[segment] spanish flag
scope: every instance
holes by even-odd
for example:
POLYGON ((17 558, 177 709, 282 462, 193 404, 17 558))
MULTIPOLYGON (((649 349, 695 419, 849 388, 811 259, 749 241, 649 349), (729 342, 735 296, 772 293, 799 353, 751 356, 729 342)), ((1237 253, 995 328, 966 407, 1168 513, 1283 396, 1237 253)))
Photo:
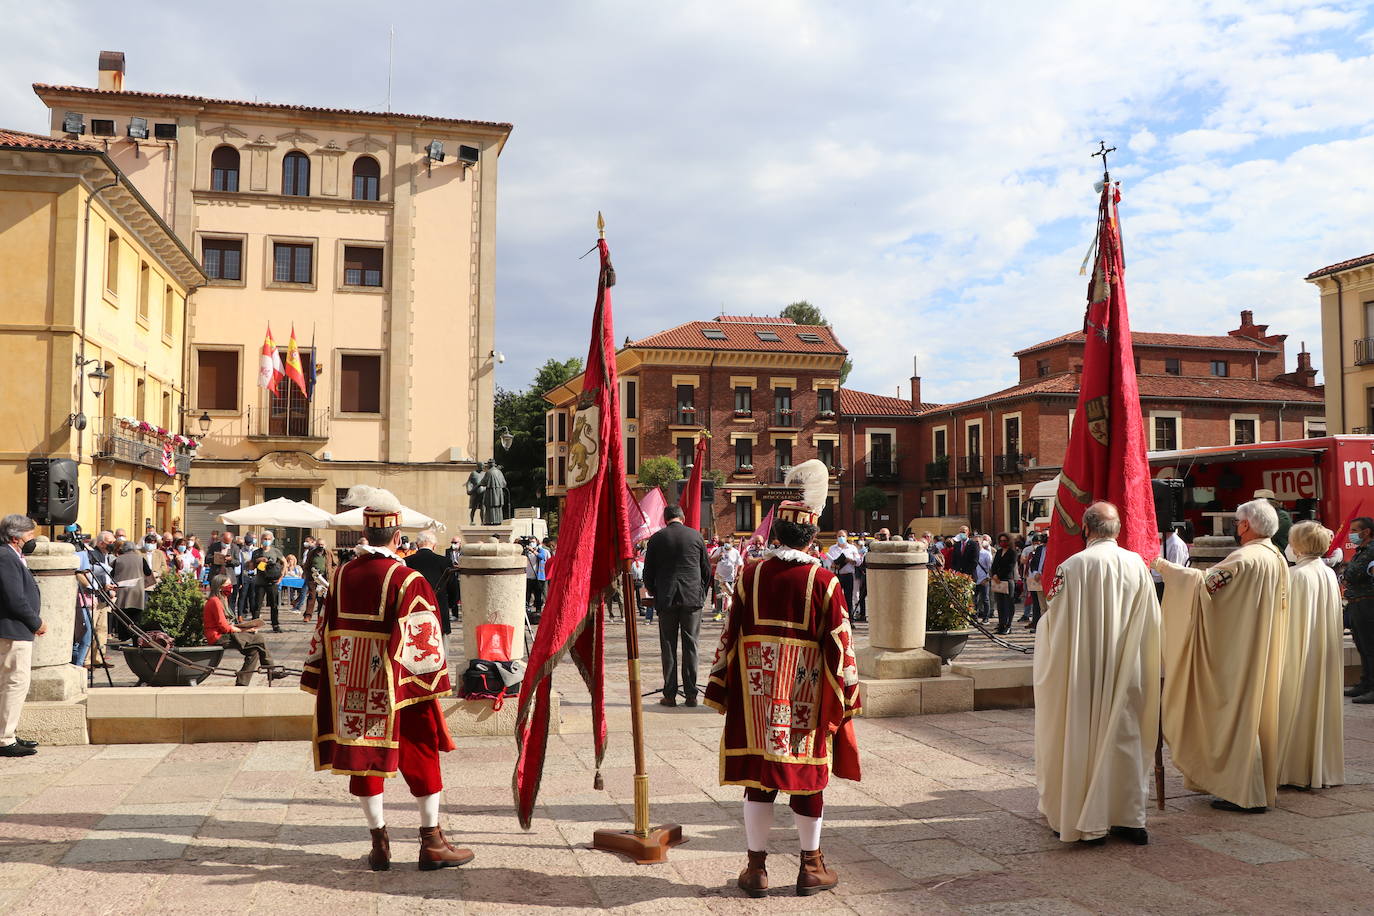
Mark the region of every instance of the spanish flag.
POLYGON ((305 397, 309 399, 310 395, 307 386, 293 325, 292 325, 284 371, 287 378, 294 382, 305 397))

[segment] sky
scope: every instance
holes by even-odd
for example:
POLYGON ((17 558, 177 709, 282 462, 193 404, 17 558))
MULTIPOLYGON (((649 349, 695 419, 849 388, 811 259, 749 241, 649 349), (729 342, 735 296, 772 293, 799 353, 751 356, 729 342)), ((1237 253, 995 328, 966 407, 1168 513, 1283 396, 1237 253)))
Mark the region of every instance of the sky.
POLYGON ((1242 308, 1289 339, 1289 365, 1303 340, 1320 366, 1319 295, 1302 277, 1326 264, 1374 252, 1374 13, 1370 2, 1251 0, 853 2, 746 0, 677 4, 604 0, 396 5, 352 1, 237 2, 208 19, 202 5, 124 0, 116 18, 96 2, 0 0, 7 48, 0 63, 0 126, 44 132, 46 112, 29 87, 33 81, 94 85, 100 49, 127 52, 126 88, 370 110, 387 105, 387 27, 395 28, 392 110, 514 123, 499 165, 497 247, 498 384, 523 389, 546 359, 585 355, 595 293, 594 217, 603 210, 616 273, 615 328, 618 340, 721 314, 772 314, 799 298, 821 307, 855 360, 849 386, 903 397, 916 356, 925 400, 951 403, 1016 382, 1015 350, 1080 327, 1087 281, 1077 271, 1091 240, 1100 163, 1089 154, 1107 140, 1113 180, 1119 180, 1132 326, 1138 330, 1221 334, 1238 326, 1242 308))

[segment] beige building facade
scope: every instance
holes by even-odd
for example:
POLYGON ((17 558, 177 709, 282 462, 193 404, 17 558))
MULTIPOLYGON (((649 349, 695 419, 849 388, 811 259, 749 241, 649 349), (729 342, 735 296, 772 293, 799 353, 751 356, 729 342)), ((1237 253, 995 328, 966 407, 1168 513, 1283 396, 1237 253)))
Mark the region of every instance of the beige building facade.
POLYGON ((1374 253, 1323 267, 1305 278, 1319 289, 1322 326, 1326 427, 1328 434, 1374 434, 1374 253))
POLYGON ((305 499, 333 512, 347 487, 363 482, 392 488, 403 501, 453 527, 466 520, 465 478, 492 443, 495 228, 498 158, 511 129, 509 124, 400 114, 232 101, 124 89, 123 54, 102 53, 98 88, 34 85, 50 111, 53 137, 69 136, 64 120, 78 115, 90 141, 101 144, 206 268, 207 282, 192 298, 189 314, 188 401, 197 418, 208 414, 210 428, 189 485, 187 530, 207 535, 218 513, 277 496, 305 499), (269 324, 283 359, 293 325, 309 390, 304 392, 285 379, 275 394, 258 386, 259 355, 269 324))
POLYGON ((131 537, 141 536, 147 523, 165 532, 178 524, 185 509, 185 488, 194 452, 187 437, 185 368, 187 295, 206 280, 193 256, 108 155, 94 145, 0 129, 0 363, 6 368, 6 396, 0 399, 0 506, 5 513, 26 511, 29 458, 71 459, 78 464, 78 523, 87 531, 124 528, 131 537))

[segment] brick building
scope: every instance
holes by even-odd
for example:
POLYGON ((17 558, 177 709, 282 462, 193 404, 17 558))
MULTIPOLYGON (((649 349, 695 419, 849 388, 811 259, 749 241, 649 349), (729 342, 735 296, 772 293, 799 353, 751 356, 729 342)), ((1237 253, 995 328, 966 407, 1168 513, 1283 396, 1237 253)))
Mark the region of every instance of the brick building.
MULTIPOLYGON (((646 457, 671 456, 685 468, 691 463, 696 436, 703 428, 712 432, 704 476, 718 470, 724 482, 716 489, 711 527, 719 534, 752 531, 773 504, 790 494, 781 486, 785 467, 816 457, 833 467, 840 466, 838 398, 840 372, 847 353, 829 327, 798 325, 786 318, 724 315, 713 320, 690 322, 627 344, 617 354, 627 473, 631 487, 637 487, 637 468, 646 457)), ((561 498, 565 493, 567 446, 570 419, 583 383, 580 375, 544 395, 551 405, 546 420, 548 495, 561 498)), ((822 524, 831 526, 839 483, 835 483, 822 524)))

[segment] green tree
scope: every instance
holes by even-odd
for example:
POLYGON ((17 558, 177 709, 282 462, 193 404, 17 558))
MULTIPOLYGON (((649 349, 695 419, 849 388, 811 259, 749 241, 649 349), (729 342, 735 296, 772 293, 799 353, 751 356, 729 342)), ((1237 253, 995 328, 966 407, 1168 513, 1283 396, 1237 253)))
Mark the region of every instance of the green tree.
MULTIPOLYGON (((825 317, 819 308, 806 300, 798 300, 786 306, 780 313, 780 317, 788 318, 799 325, 830 327, 830 323, 825 317)), ((846 382, 853 367, 852 359, 846 357, 843 363, 840 374, 840 381, 842 385, 846 382)))
POLYGON ((866 513, 880 510, 886 507, 888 500, 888 495, 882 490, 877 487, 869 485, 859 489, 853 497, 853 505, 855 509, 866 513))
POLYGON ((670 456, 658 456, 645 459, 640 465, 638 472, 638 480, 640 485, 647 488, 662 487, 671 482, 684 477, 683 469, 676 459, 670 456))
POLYGON ((476 456, 480 461, 492 456, 501 467, 510 490, 512 508, 541 505, 545 492, 545 415, 549 405, 543 398, 543 394, 577 375, 583 366, 580 358, 564 360, 549 359, 538 369, 531 385, 521 392, 497 387, 493 410, 495 431, 489 455, 476 456), (515 437, 511 447, 505 450, 498 444, 503 426, 515 437))

